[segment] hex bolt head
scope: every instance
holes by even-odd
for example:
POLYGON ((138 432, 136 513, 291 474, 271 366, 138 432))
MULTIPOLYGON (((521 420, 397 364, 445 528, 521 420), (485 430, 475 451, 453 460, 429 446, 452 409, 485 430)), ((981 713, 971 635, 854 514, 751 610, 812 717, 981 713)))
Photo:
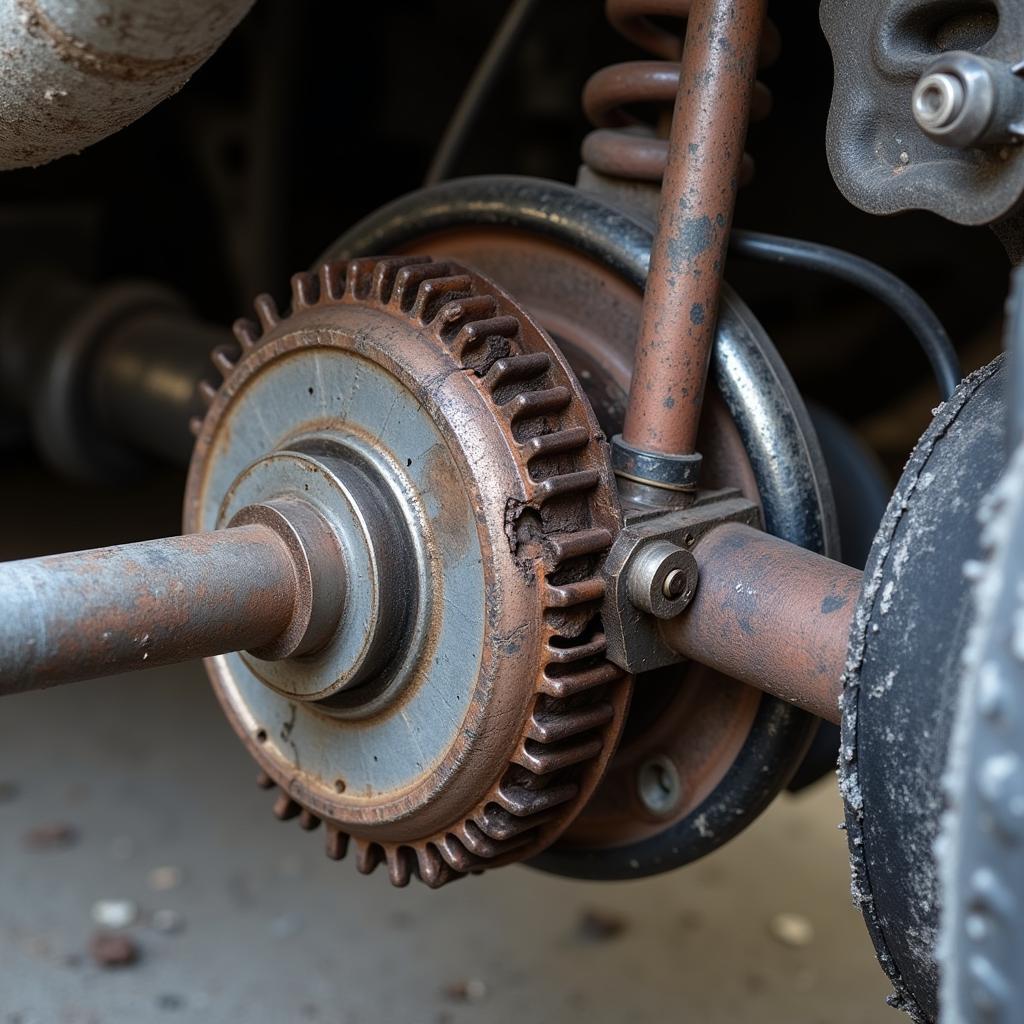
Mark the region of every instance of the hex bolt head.
POLYGON ((634 556, 628 570, 628 592, 634 606, 660 619, 670 619, 681 613, 689 604, 695 593, 699 576, 696 559, 689 551, 664 539, 644 544, 634 556))

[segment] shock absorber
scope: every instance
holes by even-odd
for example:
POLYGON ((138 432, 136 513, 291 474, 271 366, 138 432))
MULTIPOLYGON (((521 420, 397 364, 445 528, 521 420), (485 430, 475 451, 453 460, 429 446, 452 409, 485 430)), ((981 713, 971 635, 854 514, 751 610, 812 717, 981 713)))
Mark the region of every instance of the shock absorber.
MULTIPOLYGON (((686 20, 695 0, 607 0, 606 11, 610 23, 624 37, 658 59, 630 61, 611 65, 596 72, 587 82, 582 95, 583 110, 595 128, 583 139, 582 162, 594 173, 635 181, 660 183, 668 160, 669 143, 665 123, 650 125, 642 120, 636 107, 670 111, 679 89, 682 35, 656 23, 652 17, 686 20)), ((759 63, 762 68, 775 60, 779 51, 779 34, 772 23, 766 20, 759 52, 759 63)), ((754 84, 750 112, 751 120, 762 120, 771 111, 772 97, 766 86, 759 81, 754 84)), ((745 152, 739 184, 749 183, 755 167, 752 158, 745 152)))

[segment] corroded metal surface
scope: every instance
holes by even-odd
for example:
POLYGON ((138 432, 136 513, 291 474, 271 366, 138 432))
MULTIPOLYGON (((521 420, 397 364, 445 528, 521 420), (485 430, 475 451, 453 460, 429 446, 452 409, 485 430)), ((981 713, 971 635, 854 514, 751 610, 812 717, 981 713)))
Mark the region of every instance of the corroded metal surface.
POLYGON ((267 297, 257 301, 258 324, 242 321, 236 331, 241 348, 214 353, 225 383, 206 392, 211 408, 201 425, 186 498, 187 527, 203 530, 220 515, 226 486, 253 455, 271 449, 360 454, 366 471, 388 485, 422 541, 403 571, 406 585, 421 588, 417 625, 422 640, 394 662, 401 685, 382 695, 368 682, 352 688, 350 704, 323 709, 264 685, 241 655, 218 658, 208 665, 223 706, 270 782, 282 790, 274 811, 309 828, 326 824, 328 856, 340 857, 353 840, 360 871, 385 861, 392 883, 404 885, 414 873, 433 887, 461 874, 528 856, 551 843, 589 798, 614 747, 628 705, 629 678, 606 660, 598 616, 603 587, 599 569, 619 524, 606 448, 580 386, 540 328, 487 280, 450 262, 408 257, 331 263, 293 279, 292 312, 282 319, 267 297))
POLYGON ((210 56, 250 8, 253 0, 223 0, 217 3, 193 0, 11 0, 0 6, 0 46, 4 55, 4 76, 0 99, 0 170, 37 165, 80 150, 121 129, 182 87, 195 70, 210 56))
POLYGON ((676 619, 661 625, 664 640, 680 653, 838 724, 840 715, 839 702, 850 627, 861 587, 862 573, 741 524, 725 524, 710 532, 693 550, 701 570, 701 582, 691 607, 676 619))
POLYGON ((716 328, 722 276, 749 117, 758 48, 764 23, 764 0, 695 0, 690 12, 661 199, 628 406, 622 436, 627 446, 671 457, 695 452, 705 382, 716 328))
POLYGON ((289 552, 277 534, 263 525, 249 525, 226 530, 0 564, 0 695, 52 685, 270 643, 288 628, 296 598, 296 575, 289 552))

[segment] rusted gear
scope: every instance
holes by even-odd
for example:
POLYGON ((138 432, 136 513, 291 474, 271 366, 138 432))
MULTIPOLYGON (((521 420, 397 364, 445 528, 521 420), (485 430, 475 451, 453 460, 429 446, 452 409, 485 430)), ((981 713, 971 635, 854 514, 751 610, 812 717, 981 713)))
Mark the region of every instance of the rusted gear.
MULTIPOLYGON (((328 857, 339 859, 352 841, 362 873, 386 861, 392 883, 404 886, 414 873, 433 888, 463 874, 527 858, 547 847, 570 824, 596 788, 623 727, 632 681, 606 659, 598 614, 603 588, 600 568, 620 522, 604 438, 577 380, 545 333, 494 284, 457 264, 410 256, 331 262, 292 279, 292 309, 283 319, 268 295, 256 300, 257 323, 240 320, 235 329, 240 348, 212 353, 224 383, 202 388, 210 410, 199 424, 184 510, 187 530, 209 529, 244 500, 287 497, 299 465, 307 474, 306 499, 373 492, 385 540, 366 534, 379 547, 368 572, 393 557, 399 566, 377 589, 355 578, 345 602, 371 589, 377 601, 400 591, 403 613, 390 619, 384 640, 368 626, 359 658, 372 649, 374 659, 337 673, 344 636, 314 655, 266 662, 242 653, 208 659, 207 668, 229 719, 262 769, 262 784, 282 789, 273 811, 309 829, 326 824, 328 857)), ((369 501, 358 509, 364 521, 373 524, 369 501)), ((346 602, 343 621, 357 614, 346 602)))

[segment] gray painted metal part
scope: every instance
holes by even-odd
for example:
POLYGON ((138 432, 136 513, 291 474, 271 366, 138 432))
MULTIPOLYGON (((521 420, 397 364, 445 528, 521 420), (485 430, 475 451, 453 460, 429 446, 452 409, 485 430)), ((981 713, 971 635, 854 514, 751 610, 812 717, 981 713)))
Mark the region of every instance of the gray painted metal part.
POLYGON ((928 210, 960 224, 978 225, 995 222, 1011 213, 1024 192, 1024 146, 999 144, 1013 132, 993 130, 993 120, 1007 126, 1017 113, 1006 106, 1019 101, 1020 86, 1013 73, 1022 56, 1021 41, 1024 37, 1024 6, 1015 0, 995 0, 989 5, 943 4, 930 0, 822 0, 820 20, 833 54, 835 82, 827 129, 827 153, 832 174, 845 197, 856 206, 873 214, 891 214, 907 210, 928 210), (933 62, 949 51, 969 51, 959 56, 993 73, 995 83, 986 115, 974 122, 975 133, 956 137, 964 148, 956 148, 924 131, 915 117, 914 90, 924 74, 948 68, 933 62))
POLYGON ((0 170, 39 165, 81 150, 127 126, 184 85, 191 75, 219 46, 250 8, 253 0, 67 0, 8 0, 0 6, 0 47, 3 51, 3 80, 0 84, 0 170))

